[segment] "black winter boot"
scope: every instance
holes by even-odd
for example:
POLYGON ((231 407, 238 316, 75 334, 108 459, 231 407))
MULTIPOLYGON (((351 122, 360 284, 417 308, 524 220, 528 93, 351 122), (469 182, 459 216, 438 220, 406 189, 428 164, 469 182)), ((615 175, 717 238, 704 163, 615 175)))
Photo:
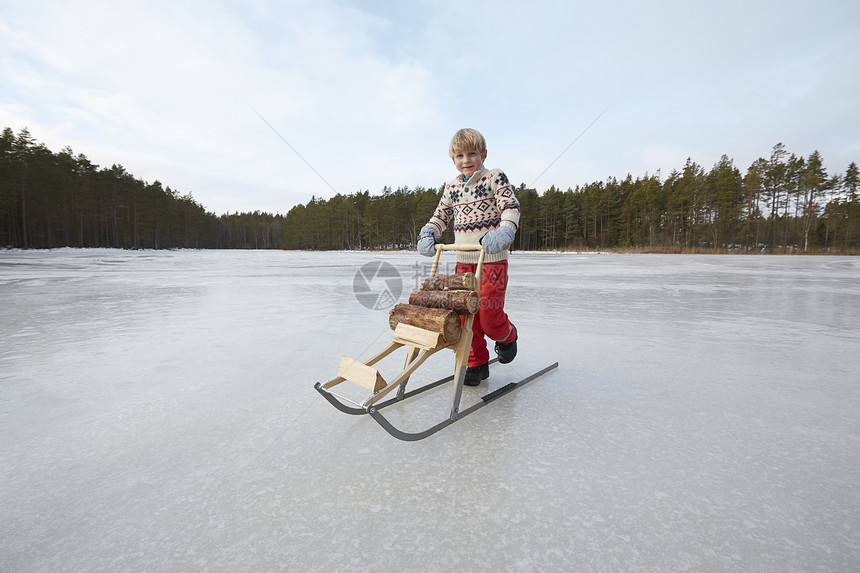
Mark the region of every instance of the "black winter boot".
POLYGON ((517 333, 514 340, 508 343, 496 343, 494 348, 499 360, 499 363, 506 364, 514 360, 517 354, 517 347, 518 333, 517 333))
POLYGON ((478 386, 482 380, 489 378, 489 367, 487 363, 482 365, 473 367, 467 367, 464 382, 465 385, 470 386, 478 386))

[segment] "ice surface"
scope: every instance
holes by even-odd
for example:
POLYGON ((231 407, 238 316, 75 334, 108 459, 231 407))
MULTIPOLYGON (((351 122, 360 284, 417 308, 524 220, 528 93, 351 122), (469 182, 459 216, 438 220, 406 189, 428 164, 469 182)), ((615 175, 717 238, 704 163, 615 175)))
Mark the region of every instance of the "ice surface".
MULTIPOLYGON (((412 253, 144 252, 66 250, 0 253, 0 571, 57 571, 485 570, 538 571, 859 571, 860 552, 860 259, 830 257, 513 254, 507 308, 520 333, 518 360, 491 370, 490 390, 559 360, 559 369, 419 443, 397 442, 366 416, 347 416, 333 409, 312 387, 335 376, 341 353, 364 360, 384 346, 389 335, 386 311, 366 309, 353 295, 354 275, 365 262, 386 261, 401 271, 404 301, 428 262, 412 253)), ((393 421, 415 432, 444 419, 450 407, 450 385, 386 410, 393 421)), ((414 377, 428 381, 451 373, 454 354, 435 355, 414 377)), ((488 390, 466 388, 464 402, 475 401, 488 390)))

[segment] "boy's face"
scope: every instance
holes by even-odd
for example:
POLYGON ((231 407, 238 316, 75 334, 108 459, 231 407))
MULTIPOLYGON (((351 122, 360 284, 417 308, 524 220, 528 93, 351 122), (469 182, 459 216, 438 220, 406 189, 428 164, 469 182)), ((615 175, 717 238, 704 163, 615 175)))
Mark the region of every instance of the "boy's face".
POLYGON ((455 165, 459 172, 468 178, 483 167, 483 163, 487 155, 486 151, 481 154, 474 150, 470 151, 460 149, 456 151, 452 158, 455 165))

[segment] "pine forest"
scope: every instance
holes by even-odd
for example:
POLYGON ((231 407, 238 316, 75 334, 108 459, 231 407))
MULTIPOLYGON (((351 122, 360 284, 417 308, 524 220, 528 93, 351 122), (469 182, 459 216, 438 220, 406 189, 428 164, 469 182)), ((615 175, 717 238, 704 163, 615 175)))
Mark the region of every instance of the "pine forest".
MULTIPOLYGON (((100 167, 67 147, 56 154, 36 141, 26 128, 16 133, 6 127, 0 135, 0 248, 108 247, 130 249, 300 249, 319 250, 415 248, 418 232, 433 213, 443 188, 383 188, 377 195, 365 190, 324 199, 314 197, 282 214, 259 212, 215 215, 193 198, 157 181, 149 183, 135 177, 121 166, 100 167)), ((524 250, 622 250, 677 253, 816 253, 855 254, 860 252, 860 201, 857 163, 851 163, 844 173, 828 173, 818 150, 805 157, 795 155, 778 142, 766 157, 758 158, 742 172, 726 154, 709 170, 688 158, 683 168, 672 173, 608 179, 561 191, 554 186, 540 192, 521 183, 515 192, 521 204, 520 226, 513 248, 524 250)), ((450 228, 442 240, 451 241, 450 228)))

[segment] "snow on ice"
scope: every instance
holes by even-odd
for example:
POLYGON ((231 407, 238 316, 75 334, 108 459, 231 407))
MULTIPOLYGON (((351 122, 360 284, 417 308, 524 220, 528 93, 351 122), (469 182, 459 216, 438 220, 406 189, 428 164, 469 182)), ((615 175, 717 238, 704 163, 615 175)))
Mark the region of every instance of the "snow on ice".
MULTIPOLYGON (((844 257, 758 256, 691 256, 513 253, 506 309, 520 331, 518 359, 492 370, 488 389, 494 389, 558 360, 560 368, 420 443, 393 440, 371 418, 340 414, 313 390, 314 383, 334 378, 341 354, 364 360, 383 347, 390 335, 386 312, 356 298, 356 272, 366 263, 385 262, 399 269, 401 286, 382 281, 370 287, 403 301, 429 267, 416 253, 60 250, 0 252, 0 571, 512 570, 517 571, 855 571, 860 569, 860 343, 860 259, 844 257)), ((449 385, 388 409, 391 419, 413 432, 447 417, 452 392, 449 385)), ((451 374, 453 353, 435 355, 413 378, 417 384, 451 374)), ((488 390, 465 388, 464 407, 488 390)))

